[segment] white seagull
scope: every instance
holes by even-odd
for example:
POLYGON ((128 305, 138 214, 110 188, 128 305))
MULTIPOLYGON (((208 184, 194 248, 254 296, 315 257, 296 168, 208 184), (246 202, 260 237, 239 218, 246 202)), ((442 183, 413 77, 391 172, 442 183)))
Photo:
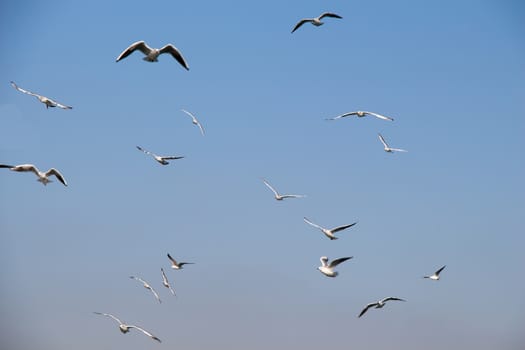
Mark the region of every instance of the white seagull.
POLYGON ((166 160, 175 160, 184 158, 184 156, 159 156, 151 152, 144 149, 139 146, 136 146, 137 149, 145 153, 146 154, 150 155, 158 162, 163 165, 166 165, 170 163, 166 160))
POLYGON ((144 288, 145 288, 151 291, 158 302, 161 303, 161 301, 157 293, 147 282, 140 278, 135 276, 130 276, 131 279, 134 279, 142 283, 144 288))
POLYGON ((378 134, 379 138, 384 147, 384 151, 389 153, 396 152, 409 152, 403 149, 393 148, 389 147, 382 135, 379 132, 378 134))
POLYGON ((125 334, 131 329, 134 328, 140 331, 154 340, 158 341, 160 344, 161 340, 160 339, 140 327, 133 325, 129 325, 124 323, 116 317, 113 315, 105 313, 95 312, 94 311, 95 314, 100 315, 106 316, 111 318, 119 323, 119 328, 122 333, 125 334))
POLYGON ((346 257, 340 258, 333 260, 329 265, 328 263, 328 259, 326 256, 322 256, 320 259, 322 265, 318 268, 319 271, 325 275, 329 277, 336 277, 338 274, 338 272, 333 270, 335 267, 345 261, 353 258, 352 256, 350 257, 346 257))
POLYGON ((171 262, 171 268, 174 269, 178 270, 183 269, 183 265, 190 264, 195 264, 191 262, 177 262, 174 258, 173 259, 169 253, 168 252, 167 256, 171 262))
POLYGON ((436 281, 440 279, 440 276, 439 276, 442 271, 446 266, 447 265, 444 265, 433 274, 428 276, 423 276, 423 278, 431 279, 432 280, 436 280, 436 281))
POLYGON ((367 111, 355 111, 353 112, 348 112, 332 118, 326 118, 326 120, 335 120, 346 117, 350 116, 365 117, 366 115, 370 115, 384 120, 393 121, 394 119, 390 117, 375 113, 367 111))
POLYGON ((39 171, 37 167, 31 164, 25 164, 13 166, 11 165, 0 164, 0 168, 8 168, 13 171, 20 172, 26 172, 30 171, 36 174, 38 178, 37 182, 38 181, 42 183, 43 185, 47 185, 48 183, 53 181, 49 179, 49 176, 53 175, 65 186, 67 186, 67 182, 59 171, 54 168, 49 169, 47 172, 43 172, 39 171))
POLYGON ((286 198, 300 198, 307 197, 304 195, 300 195, 288 194, 282 195, 277 192, 265 179, 261 179, 264 183, 274 194, 275 199, 280 201, 286 198))
POLYGON ((192 122, 193 124, 198 126, 200 130, 202 135, 204 135, 204 131, 202 126, 195 116, 191 113, 183 109, 180 110, 182 111, 188 115, 192 118, 192 122))
POLYGON ((342 17, 334 13, 332 13, 326 12, 317 17, 313 18, 308 18, 302 19, 296 24, 291 33, 295 31, 304 24, 308 22, 315 26, 320 26, 325 23, 320 20, 324 18, 324 17, 328 17, 342 19, 342 17))
POLYGON ((360 317, 366 313, 368 309, 374 307, 378 309, 384 307, 387 300, 388 301, 392 300, 397 301, 406 301, 404 300, 399 298, 393 297, 387 297, 377 302, 368 304, 361 312, 358 316, 359 317, 360 317))
POLYGON ((58 107, 64 109, 72 109, 72 107, 70 106, 64 105, 47 97, 37 94, 21 88, 17 86, 15 82, 11 81, 11 85, 17 90, 23 93, 36 97, 40 102, 45 104, 46 108, 53 107, 58 107))
POLYGON ((162 277, 162 282, 165 287, 169 289, 172 294, 176 296, 176 295, 170 284, 164 271, 162 267, 161 269, 162 277))
POLYGON ((128 56, 136 50, 140 51, 146 56, 142 59, 149 62, 157 62, 159 54, 167 53, 171 54, 186 70, 189 70, 189 67, 181 53, 176 47, 171 44, 166 45, 160 49, 152 48, 147 45, 144 41, 139 41, 132 44, 127 48, 117 57, 116 62, 120 61, 128 56))
POLYGON ((351 223, 353 224, 348 224, 340 226, 330 229, 325 228, 314 223, 309 220, 308 218, 304 217, 304 221, 308 224, 322 231, 330 240, 335 240, 339 238, 334 235, 337 232, 344 230, 353 226, 358 223, 357 222, 351 223))

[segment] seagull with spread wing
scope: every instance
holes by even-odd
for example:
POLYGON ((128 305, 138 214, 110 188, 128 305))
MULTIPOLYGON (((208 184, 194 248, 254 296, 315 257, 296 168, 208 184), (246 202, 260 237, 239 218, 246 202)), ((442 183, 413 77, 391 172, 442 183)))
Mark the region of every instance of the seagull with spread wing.
POLYGON ((152 48, 147 45, 144 41, 139 41, 132 44, 127 48, 117 57, 116 62, 118 62, 128 56, 136 50, 140 51, 146 56, 142 59, 148 62, 158 62, 158 56, 161 54, 167 53, 171 54, 173 58, 177 60, 186 70, 189 70, 189 67, 181 53, 176 47, 171 44, 166 45, 160 49, 152 48))
POLYGON ((53 175, 65 186, 67 186, 67 183, 65 179, 62 175, 57 169, 53 168, 50 169, 46 172, 41 172, 37 167, 32 164, 25 164, 13 166, 11 165, 0 164, 0 168, 7 168, 13 171, 20 172, 33 172, 38 177, 37 181, 41 182, 43 185, 47 185, 50 182, 54 182, 48 178, 53 175))
POLYGON ((193 124, 198 126, 200 130, 202 135, 204 136, 204 131, 202 126, 195 116, 191 113, 183 109, 182 110, 182 111, 192 118, 192 122, 193 124))
POLYGON ((329 263, 328 262, 329 259, 325 256, 320 257, 321 265, 318 269, 320 272, 329 277, 336 277, 338 274, 338 272, 333 270, 335 267, 343 262, 353 258, 352 256, 350 257, 345 257, 336 259, 329 263))
POLYGON ((144 280, 138 277, 134 276, 130 276, 130 278, 138 281, 142 283, 143 287, 151 291, 158 302, 161 303, 161 301, 156 291, 151 287, 149 283, 148 283, 144 280))
POLYGON ((436 281, 440 279, 440 274, 442 271, 446 266, 447 265, 444 265, 436 271, 435 270, 434 274, 427 276, 423 276, 423 278, 434 280, 436 281))
POLYGON ((106 316, 111 318, 119 323, 119 328, 122 333, 125 334, 131 329, 136 329, 140 331, 154 340, 158 341, 160 344, 161 340, 160 339, 140 327, 133 325, 129 325, 124 323, 119 319, 113 315, 111 314, 106 313, 94 312, 95 314, 100 315, 106 316))
POLYGON ((409 152, 403 149, 393 148, 389 147, 384 138, 379 132, 378 134, 379 138, 384 147, 384 151, 389 153, 398 152, 409 152))
POLYGON ((326 12, 315 18, 309 18, 301 19, 294 27, 291 33, 293 33, 294 32, 304 24, 308 22, 315 26, 320 26, 325 23, 321 21, 324 17, 326 17, 342 19, 342 17, 334 13, 326 12))
POLYGON ((170 290, 171 293, 176 296, 176 295, 170 284, 164 271, 163 268, 161 268, 162 280, 163 285, 170 290))
POLYGON ((265 179, 262 179, 262 180, 267 187, 274 193, 274 197, 275 199, 280 201, 287 198, 301 198, 305 197, 305 195, 301 195, 289 194, 282 195, 277 192, 265 179))
POLYGON ((166 160, 175 160, 184 158, 184 156, 159 156, 139 146, 136 146, 136 148, 146 154, 151 156, 158 162, 163 165, 167 165, 170 163, 166 160))
POLYGON ((332 228, 333 229, 328 229, 318 225, 310 221, 308 218, 304 217, 304 221, 308 224, 322 231, 330 240, 335 240, 339 238, 334 235, 337 232, 344 230, 353 226, 358 223, 357 222, 351 223, 353 224, 348 224, 332 228))
POLYGON ((46 109, 50 107, 58 107, 62 109, 72 109, 72 107, 60 103, 52 99, 32 92, 21 88, 17 86, 16 82, 11 81, 10 84, 11 82, 12 87, 21 92, 28 95, 36 97, 41 103, 45 104, 46 108, 46 109))
POLYGON ((191 262, 177 262, 168 252, 167 256, 171 262, 171 266, 173 270, 174 269, 178 270, 183 269, 183 266, 187 264, 195 264, 191 262))
POLYGON ((358 316, 359 317, 363 316, 368 310, 368 309, 373 308, 379 309, 384 307, 386 302, 389 301, 405 301, 405 300, 395 297, 388 297, 374 303, 369 303, 361 312, 358 316))
POLYGON ((376 113, 367 111, 352 111, 354 112, 350 112, 342 114, 332 118, 326 118, 326 120, 335 120, 351 116, 364 117, 368 115, 374 116, 374 117, 385 120, 391 121, 395 120, 393 118, 376 113))

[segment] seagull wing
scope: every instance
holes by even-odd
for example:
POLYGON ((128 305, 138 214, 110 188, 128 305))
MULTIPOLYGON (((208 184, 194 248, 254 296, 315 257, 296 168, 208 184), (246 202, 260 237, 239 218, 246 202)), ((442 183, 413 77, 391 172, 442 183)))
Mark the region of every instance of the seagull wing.
POLYGON ((172 55, 186 70, 189 70, 189 67, 184 58, 178 49, 171 44, 168 44, 163 47, 158 51, 161 53, 168 53, 172 55))
POLYGON ((332 118, 326 118, 326 120, 335 120, 346 117, 354 115, 357 115, 357 112, 347 112, 349 113, 345 113, 332 118))
POLYGON ((446 266, 445 264, 444 266, 443 266, 434 273, 437 277, 446 266))
POLYGON ((369 308, 374 307, 378 305, 377 303, 371 303, 367 305, 361 312, 358 316, 359 317, 360 317, 365 314, 368 310, 369 308))
POLYGON ((167 256, 171 262, 175 265, 178 265, 177 261, 173 258, 172 258, 170 254, 168 252, 167 256))
POLYGON ((53 100, 51 101, 58 107, 62 109, 72 109, 73 107, 65 105, 62 104, 53 100))
POLYGON ((352 257, 342 257, 344 258, 339 258, 332 261, 329 265, 329 267, 333 267, 332 268, 340 264, 345 261, 354 258, 352 257))
POLYGON ((292 34, 295 31, 305 23, 309 22, 313 22, 313 20, 311 19, 303 19, 299 21, 295 26, 291 32, 292 34))
POLYGON ((136 148, 146 154, 151 155, 152 153, 146 150, 139 146, 136 146, 136 148))
POLYGON ((116 62, 117 62, 125 58, 135 51, 135 50, 139 50, 146 55, 147 55, 153 50, 143 41, 139 41, 132 44, 127 48, 117 57, 116 62))
POLYGON ((262 179, 262 180, 267 187, 277 196, 279 196, 279 193, 264 179, 262 179))
POLYGON ((100 315, 106 316, 111 318, 118 322, 119 324, 123 324, 123 322, 119 319, 113 315, 111 314, 106 313, 94 312, 95 314, 100 315))
POLYGON ((32 96, 38 97, 42 97, 42 96, 37 94, 21 88, 17 86, 18 85, 14 82, 12 81, 10 82, 12 86, 12 87, 21 92, 32 96))
POLYGON ((179 265, 181 268, 183 265, 190 264, 196 264, 192 262, 180 262, 179 265))
POLYGON ((385 148, 389 148, 389 147, 382 135, 379 132, 378 135, 381 142, 384 146, 385 148))
POLYGON ((308 224, 312 226, 321 230, 325 229, 324 228, 310 221, 308 218, 304 217, 304 221, 308 224))
POLYGON ((39 171, 37 167, 31 164, 21 164, 23 165, 18 165, 12 168, 11 169, 11 170, 19 172, 26 172, 30 171, 39 176, 39 171))
POLYGON ((390 148, 391 151, 400 152, 408 152, 407 150, 395 148, 390 148))
POLYGON ((381 300, 382 303, 383 301, 383 303, 387 301, 407 301, 405 300, 400 298, 394 297, 388 297, 381 300))
POLYGON ((184 156, 162 156, 161 158, 165 160, 173 160, 180 159, 184 158, 184 156))
POLYGON ((285 199, 286 198, 302 198, 306 196, 304 195, 299 195, 291 194, 287 194, 285 195, 281 195, 281 198, 285 199))
POLYGON ((65 186, 67 186, 67 183, 65 179, 62 175, 57 169, 53 168, 51 168, 44 174, 47 176, 53 175, 65 186))
POLYGON ((148 284, 148 283, 139 277, 133 276, 129 276, 129 278, 134 279, 138 281, 139 281, 144 284, 148 284))
POLYGON ((159 303, 161 303, 161 300, 158 294, 153 287, 150 286, 148 289, 152 292, 159 303))
POLYGON ((334 13, 333 13, 328 12, 324 13, 317 18, 321 19, 325 17, 337 18, 342 19, 342 17, 334 13))
POLYGON ((140 327, 133 325, 127 325, 129 329, 130 328, 134 328, 140 331, 151 338, 159 342, 160 344, 161 340, 147 331, 143 329, 140 327))
POLYGON ((390 117, 382 115, 372 112, 364 111, 365 114, 371 115, 376 117, 380 119, 386 120, 393 121, 394 119, 390 117))
POLYGON ((339 226, 334 228, 330 230, 333 234, 334 233, 344 230, 353 226, 356 224, 357 224, 357 222, 353 222, 355 223, 339 226))

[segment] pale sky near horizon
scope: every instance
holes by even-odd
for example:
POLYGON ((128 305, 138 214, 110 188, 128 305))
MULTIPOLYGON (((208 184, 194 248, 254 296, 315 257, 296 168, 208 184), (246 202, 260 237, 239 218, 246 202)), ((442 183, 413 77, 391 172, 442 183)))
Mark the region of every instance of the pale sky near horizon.
POLYGON ((519 1, 312 1, 224 1, 158 2, 7 1, 0 4, 0 36, 5 47, 0 59, 0 117, 2 121, 0 164, 33 163, 42 170, 57 167, 68 181, 68 188, 56 181, 43 187, 34 176, 0 169, 0 348, 5 349, 226 349, 431 349, 518 350, 525 344, 524 238, 521 218, 525 213, 525 141, 525 5, 519 1), (187 71, 166 54, 156 63, 144 62, 139 51, 116 64, 115 59, 130 43, 140 40, 155 48, 171 43, 181 50, 191 69, 187 71), (135 331, 121 335, 115 322, 92 312, 108 312, 150 331, 164 341, 160 345, 135 331), (302 220, 303 216, 328 227, 359 221, 333 242, 302 220), (331 259, 350 255, 355 258, 338 266, 339 277, 331 279, 316 271, 324 254, 331 259), (73 110, 47 109, 36 99, 13 89, 8 82, 72 106, 73 110), (394 117, 393 123, 369 117, 324 120, 353 110, 368 110, 394 117), (327 18, 320 28, 307 24, 290 34, 299 19, 317 16, 325 11, 336 12, 344 19, 327 18), (138 145, 159 154, 186 156, 164 167, 134 148, 138 145), (387 296, 403 297, 407 302, 392 302, 357 319, 364 305, 387 296), (260 178, 265 178, 281 192, 304 194, 308 197, 277 202, 260 178), (150 282, 164 301, 160 304, 129 275, 139 276, 150 282), (166 254, 195 263, 181 271, 170 270, 166 254), (408 149, 408 153, 386 154, 376 134, 381 133, 393 147, 408 149), (164 267, 178 294, 174 298, 161 284, 160 268, 164 267), (194 112, 207 131, 204 137, 180 109, 194 112), (439 282, 420 278, 447 264, 439 282))

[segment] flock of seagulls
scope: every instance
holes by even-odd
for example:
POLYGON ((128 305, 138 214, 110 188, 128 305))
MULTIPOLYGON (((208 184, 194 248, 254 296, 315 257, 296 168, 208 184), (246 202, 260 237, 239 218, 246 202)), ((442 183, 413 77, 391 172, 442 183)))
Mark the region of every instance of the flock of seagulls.
MULTIPOLYGON (((144 41, 137 41, 129 46, 117 57, 116 63, 127 57, 137 50, 144 54, 143 60, 150 62, 157 62, 160 54, 170 54, 184 69, 189 70, 189 66, 180 51, 173 44, 168 44, 159 49, 149 47, 144 41)), ((41 172, 37 167, 31 164, 14 165, 0 164, 0 168, 6 168, 16 172, 32 172, 38 177, 38 181, 45 185, 52 181, 49 176, 54 176, 66 187, 67 181, 57 169, 52 168, 45 172, 41 172)), ((322 265, 317 268, 325 277, 336 278, 340 273, 334 269, 344 262, 354 258, 351 256, 342 257, 330 261, 327 256, 323 256, 319 259, 322 265)), ((337 233, 355 226, 357 222, 342 225, 331 228, 321 226, 304 217, 305 223, 319 230, 330 240, 338 240, 337 233)), ((107 313, 94 312, 95 314, 109 317, 118 323, 120 331, 125 334, 132 329, 136 329, 152 339, 160 343, 160 339, 142 328, 135 325, 126 324, 114 315, 107 313)), ((47 97, 24 90, 11 81, 11 86, 18 91, 35 97, 47 107, 58 107, 62 109, 72 109, 72 107, 60 103, 47 97)), ((326 12, 317 17, 301 19, 292 29, 292 33, 306 23, 310 23, 315 26, 321 26, 323 18, 330 18, 343 19, 338 14, 326 12)), ((336 120, 353 116, 360 118, 367 116, 371 116, 382 120, 393 121, 391 117, 368 111, 352 111, 326 120, 336 120)), ((151 157, 161 165, 168 165, 170 160, 178 160, 184 158, 183 156, 160 156, 136 145, 138 150, 151 157)), ((388 297, 378 301, 367 304, 363 310, 359 313, 358 318, 362 317, 371 308, 379 309, 384 307, 387 301, 406 301, 397 297, 388 297)), ((261 180, 272 192, 276 201, 292 198, 303 198, 307 196, 300 194, 280 194, 266 179, 261 180)), ((160 296, 150 284, 140 277, 130 275, 129 278, 140 282, 143 287, 151 292, 158 303, 162 303, 160 296)), ((180 262, 176 260, 168 253, 171 269, 180 270, 186 265, 195 264, 191 262, 180 262)), ((173 289, 163 268, 160 268, 163 286, 174 296, 176 296, 175 290, 173 289)), ((379 133, 379 138, 384 147, 384 151, 389 153, 396 152, 408 152, 403 149, 393 148, 388 145, 383 136, 379 133)), ((191 117, 192 123, 198 127, 201 134, 205 134, 203 126, 193 114, 182 108, 182 112, 191 117)), ((440 274, 446 266, 443 266, 431 275, 423 277, 435 281, 440 280, 440 274)))

